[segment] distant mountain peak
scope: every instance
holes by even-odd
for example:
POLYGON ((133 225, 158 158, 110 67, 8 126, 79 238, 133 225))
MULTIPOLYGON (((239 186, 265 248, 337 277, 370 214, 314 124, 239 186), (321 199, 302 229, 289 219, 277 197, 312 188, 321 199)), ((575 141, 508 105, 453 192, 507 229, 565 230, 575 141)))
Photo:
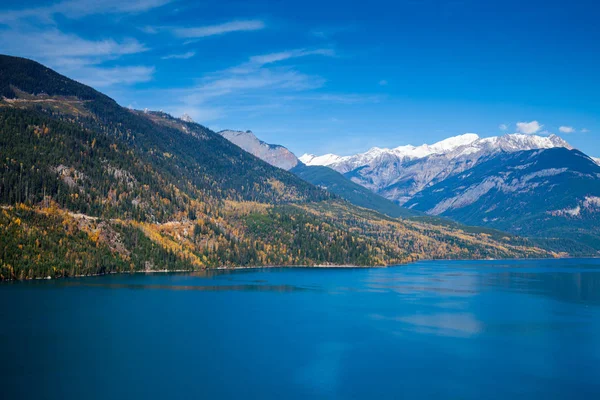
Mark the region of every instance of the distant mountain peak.
POLYGON ((512 134, 483 138, 473 132, 448 138, 432 144, 423 144, 419 146, 410 145, 402 145, 391 149, 387 148, 373 147, 366 152, 348 156, 339 156, 331 153, 323 155, 305 154, 299 159, 307 165, 313 165, 330 166, 343 172, 347 172, 355 168, 366 165, 383 156, 390 156, 402 159, 418 159, 434 155, 452 154, 456 152, 464 154, 478 151, 484 148, 490 151, 496 150, 507 151, 516 151, 562 147, 573 149, 565 140, 554 134, 546 137, 533 135, 519 134, 512 134))
POLYGON ((317 155, 303 155, 300 160, 310 166, 326 166, 346 175, 356 183, 360 184, 385 197, 402 205, 415 195, 429 186, 468 169, 498 154, 541 149, 564 148, 572 150, 572 146, 556 135, 542 136, 515 133, 483 138, 473 132, 444 139, 432 144, 424 144, 419 146, 405 145, 390 149, 374 147, 363 153, 347 156, 338 156, 333 154, 317 155))
POLYGON ((472 143, 480 139, 479 135, 472 133, 466 133, 464 134, 448 138, 438 142, 432 145, 423 145, 419 147, 425 147, 429 149, 435 153, 444 153, 455 149, 461 146, 467 145, 472 143))
POLYGON ((269 144, 257 138, 252 131, 248 130, 244 131, 228 130, 224 130, 217 133, 231 142, 248 152, 268 163, 274 166, 287 170, 294 168, 298 163, 296 156, 286 148, 282 146, 269 144))
POLYGON ((315 165, 326 166, 334 163, 344 158, 334 154, 329 153, 324 155, 319 156, 312 154, 305 154, 299 158, 304 164, 309 165, 315 165))

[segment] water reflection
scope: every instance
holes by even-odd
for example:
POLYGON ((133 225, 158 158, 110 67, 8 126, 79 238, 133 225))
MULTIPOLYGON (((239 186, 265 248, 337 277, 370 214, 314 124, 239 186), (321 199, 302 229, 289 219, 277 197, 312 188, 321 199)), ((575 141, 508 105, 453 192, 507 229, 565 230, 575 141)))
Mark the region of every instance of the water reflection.
POLYGON ((462 262, 457 272, 455 262, 422 262, 407 266, 394 268, 390 270, 373 270, 365 280, 363 290, 382 291, 391 291, 399 294, 422 298, 435 296, 458 297, 472 297, 482 292, 503 289, 509 291, 549 297, 559 301, 593 304, 600 304, 600 268, 595 260, 579 263, 574 260, 519 260, 510 262, 462 262))
POLYGON ((104 399, 109 398, 223 398, 296 399, 312 398, 345 399, 413 398, 514 399, 600 398, 598 370, 600 363, 600 261, 531 260, 506 262, 425 262, 394 268, 371 270, 283 269, 227 271, 204 271, 192 274, 138 274, 17 283, 0 287, 0 339, 11 346, 0 346, 0 381, 3 393, 22 393, 14 398, 104 399))
POLYGON ((386 290, 406 295, 431 296, 471 297, 479 292, 480 288, 480 283, 476 275, 471 273, 465 272, 461 273, 440 271, 433 272, 426 269, 420 269, 416 270, 412 267, 398 267, 396 271, 386 273, 375 271, 365 282, 367 287, 373 290, 386 290))
POLYGON ((192 291, 238 291, 261 292, 291 292, 314 291, 316 289, 289 285, 266 285, 262 284, 258 285, 247 284, 229 285, 178 285, 156 284, 137 284, 115 283, 97 283, 75 282, 64 282, 61 286, 84 287, 102 288, 113 289, 123 289, 142 290, 146 289, 159 290, 192 291))
POLYGON ((376 314, 372 315, 373 320, 386 321, 396 321, 402 323, 401 330, 403 330, 417 333, 432 334, 440 336, 455 337, 470 337, 478 334, 483 330, 483 325, 472 313, 433 313, 431 314, 422 314, 392 317, 388 317, 376 314))
POLYGON ((494 287, 500 287, 512 291, 525 292, 531 294, 541 295, 551 297, 560 301, 582 303, 600 304, 600 273, 595 271, 571 272, 546 270, 542 270, 533 272, 521 272, 517 270, 508 271, 492 274, 479 275, 483 278, 482 285, 494 287))

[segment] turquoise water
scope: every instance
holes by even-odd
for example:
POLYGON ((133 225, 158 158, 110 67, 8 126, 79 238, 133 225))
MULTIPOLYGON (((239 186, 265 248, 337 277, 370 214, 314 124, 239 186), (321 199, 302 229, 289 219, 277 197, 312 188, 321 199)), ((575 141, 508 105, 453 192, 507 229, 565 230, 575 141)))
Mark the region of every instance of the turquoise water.
POLYGON ((600 260, 537 260, 533 261, 427 262, 385 269, 270 269, 190 274, 118 275, 0 285, 0 392, 3 399, 236 399, 245 398, 272 399, 318 398, 337 399, 447 398, 454 399, 549 399, 600 398, 600 260))

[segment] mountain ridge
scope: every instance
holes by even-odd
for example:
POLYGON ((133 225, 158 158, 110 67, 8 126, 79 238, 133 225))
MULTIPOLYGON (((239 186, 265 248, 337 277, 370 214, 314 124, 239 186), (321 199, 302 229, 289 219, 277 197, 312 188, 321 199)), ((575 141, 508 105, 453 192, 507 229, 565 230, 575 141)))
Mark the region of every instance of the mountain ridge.
POLYGON ((429 187, 416 195, 406 205, 434 215, 439 215, 455 219, 467 224, 487 226, 531 237, 560 237, 578 240, 600 250, 600 176, 600 167, 584 154, 577 150, 559 147, 549 149, 533 150, 510 153, 489 159, 460 174, 454 176, 429 187))
POLYGON ((410 154, 387 149, 364 153, 340 159, 326 166, 343 173, 355 182, 401 205, 407 202, 413 196, 424 188, 463 171, 501 152, 512 152, 543 148, 563 147, 572 148, 567 142, 555 135, 545 137, 532 135, 512 134, 483 138, 473 134, 467 134, 443 140, 437 144, 420 146, 420 150, 410 154))
POLYGON ((272 165, 286 170, 290 170, 298 165, 298 160, 295 155, 283 146, 270 144, 261 140, 250 131, 222 130, 217 133, 246 151, 267 162, 272 165))
POLYGON ((410 217, 420 215, 419 212, 404 208, 353 182, 338 172, 326 167, 304 165, 292 152, 282 145, 270 144, 259 139, 255 134, 248 130, 244 131, 223 130, 218 133, 236 145, 270 164, 290 171, 309 183, 322 188, 344 199, 357 206, 372 209, 392 217, 410 217))
POLYGON ((370 210, 354 206, 282 169, 271 166, 203 126, 171 117, 166 113, 131 110, 122 107, 108 97, 30 60, 0 55, 0 88, 6 89, 0 99, 0 144, 4 156, 0 163, 0 255, 0 279, 23 279, 156 270, 194 270, 203 268, 276 265, 386 265, 403 263, 425 258, 488 258, 553 256, 550 252, 533 246, 528 240, 504 233, 495 237, 426 222, 398 220, 370 210))
POLYGON ((467 152, 474 148, 489 147, 495 145, 499 149, 517 151, 536 148, 571 147, 566 141, 554 134, 548 136, 528 135, 516 133, 482 138, 478 135, 473 133, 468 133, 450 137, 432 144, 423 144, 419 146, 409 145, 403 145, 393 148, 384 148, 374 147, 365 152, 347 156, 339 156, 331 153, 321 156, 310 154, 305 154, 298 159, 307 165, 314 165, 329 166, 341 172, 348 172, 345 167, 337 166, 343 162, 353 166, 353 169, 367 164, 375 158, 385 155, 389 155, 409 159, 420 159, 435 154, 448 154, 462 148, 462 153, 467 152))

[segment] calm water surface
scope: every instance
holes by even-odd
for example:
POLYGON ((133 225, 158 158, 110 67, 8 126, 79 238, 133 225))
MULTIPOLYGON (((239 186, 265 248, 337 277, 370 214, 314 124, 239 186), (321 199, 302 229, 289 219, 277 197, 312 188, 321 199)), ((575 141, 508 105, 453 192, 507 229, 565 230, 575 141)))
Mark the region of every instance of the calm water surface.
POLYGON ((246 398, 273 399, 315 398, 340 399, 442 398, 459 399, 600 399, 600 260, 538 260, 534 261, 448 262, 425 262, 388 269, 277 269, 195 274, 120 275, 0 285, 0 397, 7 399, 237 399, 246 398))

